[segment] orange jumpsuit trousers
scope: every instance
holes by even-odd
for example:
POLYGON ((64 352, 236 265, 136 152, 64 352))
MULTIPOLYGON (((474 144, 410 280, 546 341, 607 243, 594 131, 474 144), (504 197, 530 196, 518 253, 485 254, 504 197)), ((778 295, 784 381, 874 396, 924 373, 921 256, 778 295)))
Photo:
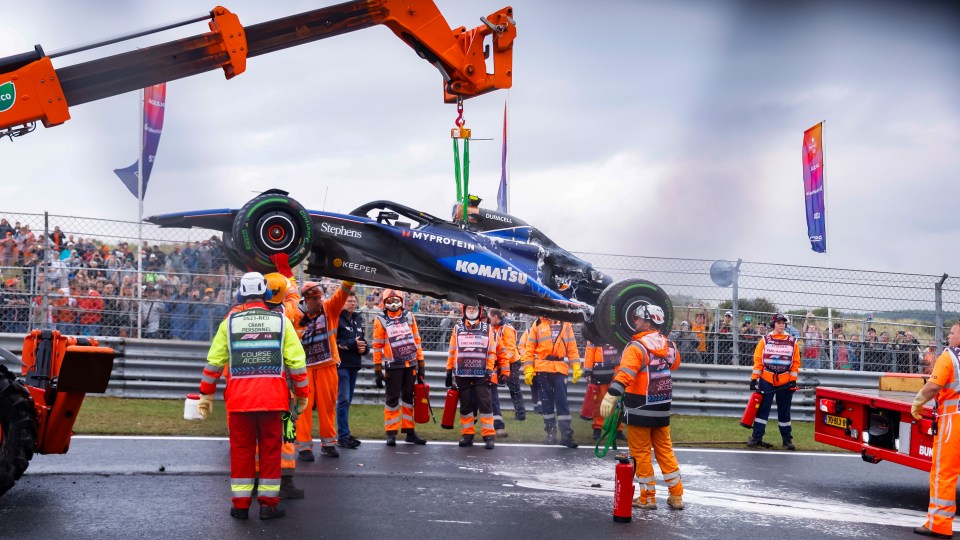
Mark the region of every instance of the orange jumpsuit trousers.
POLYGON ((627 425, 627 438, 631 456, 635 457, 636 476, 640 485, 639 499, 641 504, 655 502, 655 479, 651 456, 651 448, 663 475, 664 483, 668 486, 670 495, 682 496, 683 492, 683 487, 681 479, 679 465, 673 452, 669 426, 659 427, 651 427, 627 425))
POLYGON ((335 447, 337 442, 336 415, 336 404, 338 393, 338 374, 336 362, 328 361, 316 367, 308 367, 309 388, 308 407, 298 418, 296 429, 296 451, 312 450, 312 411, 315 407, 318 413, 319 421, 319 433, 322 447, 335 447))
POLYGON ((947 535, 953 535, 952 523, 956 509, 956 501, 958 474, 960 470, 960 432, 952 433, 953 425, 958 413, 941 415, 938 419, 938 433, 934 439, 931 471, 930 472, 930 499, 927 520, 923 526, 936 533, 947 535))

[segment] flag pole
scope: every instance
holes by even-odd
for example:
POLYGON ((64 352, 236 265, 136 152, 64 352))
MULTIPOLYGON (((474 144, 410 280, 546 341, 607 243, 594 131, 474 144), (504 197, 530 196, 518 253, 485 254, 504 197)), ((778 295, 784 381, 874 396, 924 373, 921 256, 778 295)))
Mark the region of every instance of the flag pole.
MULTIPOLYGON (((506 180, 507 178, 505 199, 507 203, 505 207, 506 213, 509 213, 509 206, 511 186, 512 182, 510 172, 510 168, 511 156, 509 151, 507 151, 506 156, 506 180)), ((505 115, 506 117, 505 122, 507 122, 509 118, 509 106, 510 90, 508 89, 506 93, 506 101, 507 105, 505 109, 505 115)))
MULTIPOLYGON (((820 142, 821 160, 821 173, 823 181, 822 185, 824 198, 824 236, 826 240, 827 235, 826 231, 830 230, 828 226, 830 213, 828 209, 829 199, 825 171, 825 155, 824 134, 825 120, 821 120, 821 138, 820 142)), ((833 324, 832 308, 829 295, 827 298, 828 333, 829 353, 829 365, 831 369, 836 369, 834 358, 834 347, 833 324)), ((828 270, 831 269, 829 250, 829 245, 824 252, 828 270)))
POLYGON ((137 339, 142 338, 142 326, 143 278, 143 204, 143 168, 144 130, 145 120, 144 116, 145 100, 145 89, 141 89, 140 102, 140 108, 138 128, 139 139, 138 168, 137 176, 138 180, 138 243, 137 282, 137 296, 138 300, 137 305, 137 339))

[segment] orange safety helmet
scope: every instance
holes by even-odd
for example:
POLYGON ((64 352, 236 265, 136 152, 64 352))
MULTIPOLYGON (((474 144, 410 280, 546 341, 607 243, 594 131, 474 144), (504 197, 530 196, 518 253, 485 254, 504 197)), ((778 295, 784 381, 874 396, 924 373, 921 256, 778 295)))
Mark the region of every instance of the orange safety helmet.
POLYGON ((272 298, 266 302, 274 305, 279 304, 283 302, 286 291, 289 285, 289 280, 281 274, 277 272, 273 272, 264 276, 267 282, 267 287, 272 293, 272 298))
POLYGON ((323 296, 324 291, 320 283, 312 281, 307 281, 302 285, 301 290, 301 296, 304 298, 308 297, 323 296))
POLYGON ((393 289, 385 289, 382 294, 381 299, 380 305, 381 309, 385 309, 385 304, 387 299, 393 297, 399 298, 402 302, 404 300, 404 296, 402 291, 397 290, 393 289))

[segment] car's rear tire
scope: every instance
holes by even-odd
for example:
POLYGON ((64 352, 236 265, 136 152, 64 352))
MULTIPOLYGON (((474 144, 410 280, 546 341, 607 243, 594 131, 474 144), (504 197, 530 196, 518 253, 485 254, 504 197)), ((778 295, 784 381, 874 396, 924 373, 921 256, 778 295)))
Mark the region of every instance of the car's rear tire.
POLYGON ((232 240, 232 233, 226 230, 223 235, 223 249, 224 255, 229 263, 236 268, 245 272, 249 270, 249 268, 247 264, 237 251, 232 240))
POLYGON ((36 450, 37 428, 36 410, 29 392, 4 365, 0 365, 0 495, 8 491, 26 470, 36 450))
POLYGON ((673 314, 672 301, 663 289, 650 281, 639 279, 627 279, 611 284, 600 294, 592 321, 605 343, 621 348, 630 342, 635 330, 632 324, 632 313, 640 304, 653 304, 661 307, 665 315, 665 321, 661 328, 664 333, 669 333, 672 326, 673 314))
POLYGON ((294 267, 306 259, 310 252, 313 239, 313 225, 312 218, 302 205, 279 190, 270 190, 256 197, 245 204, 236 216, 231 233, 231 241, 233 249, 244 264, 245 270, 266 273, 277 271, 274 264, 269 257, 279 253, 287 253, 290 266, 294 267))
POLYGON ((604 339, 592 318, 588 319, 583 324, 581 328, 581 334, 585 340, 589 341, 596 346, 602 346, 604 343, 604 339))

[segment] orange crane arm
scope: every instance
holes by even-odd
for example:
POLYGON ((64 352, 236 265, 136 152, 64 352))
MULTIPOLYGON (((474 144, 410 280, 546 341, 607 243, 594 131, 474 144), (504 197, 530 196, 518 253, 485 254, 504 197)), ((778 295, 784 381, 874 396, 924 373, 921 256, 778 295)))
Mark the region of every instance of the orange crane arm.
POLYGON ((442 73, 445 103, 512 86, 512 49, 516 31, 512 8, 506 7, 480 20, 484 23, 471 30, 461 27, 452 30, 432 0, 357 0, 244 27, 235 14, 220 6, 201 16, 45 55, 39 44, 33 51, 0 59, 0 136, 16 137, 32 131, 39 120, 47 127, 61 124, 70 118, 69 107, 221 68, 228 79, 245 72, 247 58, 378 25, 385 25, 442 73), (211 32, 132 51, 55 69, 50 59, 208 19, 211 32), (485 60, 492 51, 483 45, 487 35, 492 37, 493 73, 487 73, 485 60))

